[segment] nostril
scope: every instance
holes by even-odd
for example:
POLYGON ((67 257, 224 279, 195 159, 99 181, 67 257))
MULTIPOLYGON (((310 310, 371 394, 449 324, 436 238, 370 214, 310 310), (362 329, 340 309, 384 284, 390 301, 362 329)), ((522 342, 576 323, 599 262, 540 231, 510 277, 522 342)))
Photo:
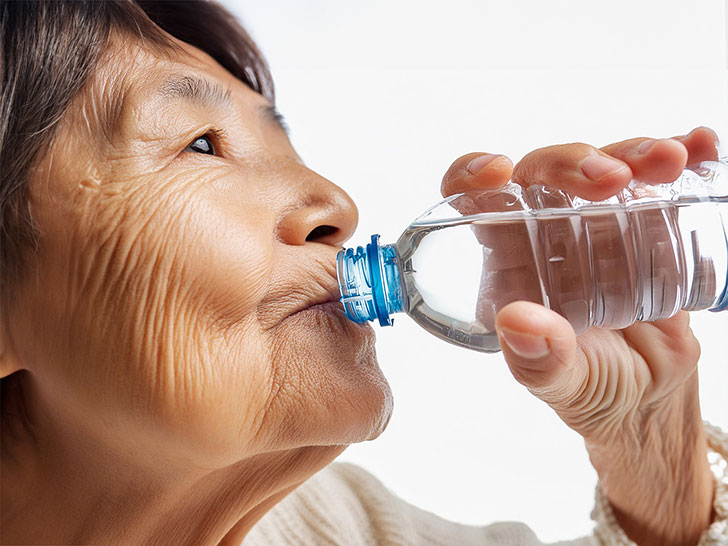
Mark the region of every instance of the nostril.
POLYGON ((323 238, 335 234, 340 230, 337 227, 329 225, 320 225, 313 229, 308 235, 305 240, 308 241, 316 241, 323 238))

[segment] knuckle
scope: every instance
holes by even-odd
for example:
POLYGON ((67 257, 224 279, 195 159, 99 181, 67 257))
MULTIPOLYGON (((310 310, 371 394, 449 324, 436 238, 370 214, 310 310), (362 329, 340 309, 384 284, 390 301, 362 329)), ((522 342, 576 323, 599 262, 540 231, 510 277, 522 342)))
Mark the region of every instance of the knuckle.
POLYGON ((593 146, 585 143, 579 142, 568 144, 567 145, 570 149, 571 153, 576 156, 588 155, 597 152, 597 149, 593 146))
POLYGON ((692 373, 693 369, 697 366, 701 353, 701 347, 699 342, 693 334, 692 330, 688 328, 688 332, 678 341, 671 347, 675 354, 678 367, 683 373, 692 373))

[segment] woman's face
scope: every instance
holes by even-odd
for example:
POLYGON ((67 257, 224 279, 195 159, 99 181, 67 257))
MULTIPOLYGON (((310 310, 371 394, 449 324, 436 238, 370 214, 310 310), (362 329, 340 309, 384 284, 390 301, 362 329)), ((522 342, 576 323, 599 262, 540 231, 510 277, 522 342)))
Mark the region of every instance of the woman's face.
POLYGON ((379 435, 392 411, 390 390, 377 365, 372 328, 348 322, 336 303, 337 289, 334 264, 337 250, 353 231, 358 218, 354 204, 340 188, 303 166, 267 102, 199 50, 180 42, 186 54, 159 55, 117 36, 94 78, 63 122, 50 153, 32 176, 31 206, 42 236, 28 279, 10 315, 10 343, 21 366, 29 369, 54 414, 111 442, 158 454, 171 464, 189 462, 203 467, 229 464, 247 456, 310 445, 346 444, 379 435))

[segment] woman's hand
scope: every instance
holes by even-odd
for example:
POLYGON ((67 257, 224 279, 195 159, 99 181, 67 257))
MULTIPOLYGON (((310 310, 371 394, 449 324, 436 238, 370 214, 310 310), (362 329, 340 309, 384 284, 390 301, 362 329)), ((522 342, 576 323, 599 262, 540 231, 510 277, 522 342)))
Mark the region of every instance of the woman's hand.
MULTIPOLYGON (((504 306, 494 320, 505 357, 515 378, 554 409, 565 423, 584 437, 591 459, 622 528, 638 544, 692 544, 711 521, 712 482, 706 456, 706 445, 699 408, 696 367, 701 348, 690 330, 688 313, 681 312, 672 318, 651 323, 640 322, 621 330, 591 329, 577 337, 565 318, 535 303, 520 301, 504 306)), ((569 144, 543 148, 529 153, 514 167, 506 156, 474 153, 463 156, 453 163, 443 179, 442 191, 445 196, 475 188, 496 187, 511 179, 521 185, 540 184, 556 187, 589 200, 603 200, 619 192, 634 178, 651 183, 668 183, 678 178, 686 164, 717 159, 715 132, 700 127, 685 136, 658 140, 636 138, 597 149, 585 144, 569 144)))

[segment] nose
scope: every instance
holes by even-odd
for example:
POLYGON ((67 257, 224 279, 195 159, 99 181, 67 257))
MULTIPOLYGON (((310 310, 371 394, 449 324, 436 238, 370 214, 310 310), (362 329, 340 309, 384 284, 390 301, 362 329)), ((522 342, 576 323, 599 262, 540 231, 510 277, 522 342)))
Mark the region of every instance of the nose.
POLYGON ((308 242, 317 242, 339 247, 354 233, 358 220, 358 211, 353 201, 345 191, 330 181, 305 167, 300 166, 303 172, 298 172, 296 178, 297 182, 292 189, 297 192, 294 201, 295 205, 287 209, 276 225, 278 240, 293 245, 302 245, 308 242))

